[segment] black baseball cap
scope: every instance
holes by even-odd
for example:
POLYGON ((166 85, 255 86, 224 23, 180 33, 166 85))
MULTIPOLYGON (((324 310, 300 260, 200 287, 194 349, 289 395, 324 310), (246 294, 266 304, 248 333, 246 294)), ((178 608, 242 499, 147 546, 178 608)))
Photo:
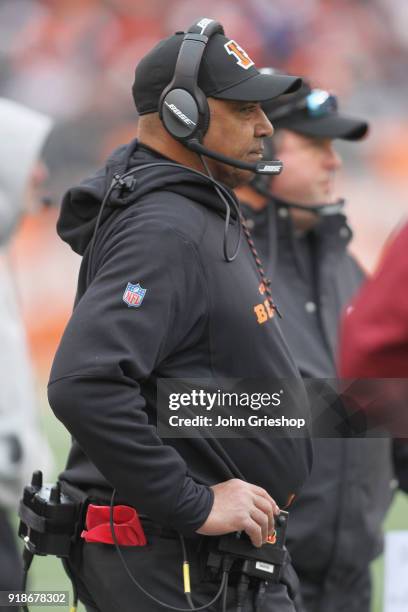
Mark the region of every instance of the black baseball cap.
MULTIPOLYGON (((262 102, 276 97, 282 94, 297 91, 303 81, 297 77, 279 74, 272 75, 260 73, 249 56, 239 44, 223 35, 218 33, 210 37, 206 46, 200 66, 198 77, 198 86, 202 89, 206 96, 228 100, 262 102)), ((139 115, 157 112, 160 98, 163 91, 173 78, 179 51, 184 38, 184 32, 178 32, 168 38, 161 41, 146 55, 142 58, 136 68, 132 91, 135 104, 139 115)))
MULTIPOLYGON (((265 112, 275 129, 287 129, 303 135, 320 138, 341 139, 352 141, 357 141, 366 136, 369 128, 368 122, 339 113, 337 99, 333 94, 321 89, 312 89, 308 83, 303 81, 302 87, 293 93, 289 93, 276 100, 268 101, 262 105, 265 112)), ((265 69, 269 74, 273 70, 265 69)))

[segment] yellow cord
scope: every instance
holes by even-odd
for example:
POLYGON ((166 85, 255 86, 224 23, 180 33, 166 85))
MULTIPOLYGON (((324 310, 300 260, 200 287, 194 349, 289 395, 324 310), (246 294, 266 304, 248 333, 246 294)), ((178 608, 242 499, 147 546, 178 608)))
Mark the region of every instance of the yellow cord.
POLYGON ((190 573, 189 564, 186 560, 183 563, 183 572, 184 588, 184 592, 187 593, 191 593, 190 580, 190 573))
POLYGON ((70 612, 77 612, 77 607, 75 606, 71 606, 70 608, 70 612))

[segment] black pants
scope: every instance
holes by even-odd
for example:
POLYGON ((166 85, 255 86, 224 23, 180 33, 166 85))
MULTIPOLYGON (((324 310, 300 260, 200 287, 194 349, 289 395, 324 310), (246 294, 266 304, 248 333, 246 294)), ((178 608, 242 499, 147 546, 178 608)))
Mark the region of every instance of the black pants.
MULTIPOLYGON (((0 591, 20 590, 22 585, 22 571, 21 554, 17 548, 16 538, 5 511, 0 509, 0 591)), ((16 607, 8 607, 0 606, 0 612, 4 612, 8 610, 18 611, 16 607)))
MULTIPOLYGON (((163 612, 164 608, 147 597, 133 584, 124 569, 114 547, 106 544, 83 543, 75 549, 68 566, 71 576, 76 582, 80 599, 84 604, 88 612, 113 612, 117 610, 124 612, 163 612)), ((182 563, 181 545, 178 539, 150 536, 147 547, 122 547, 121 549, 134 577, 151 594, 158 599, 172 605, 188 610, 188 604, 183 592, 182 563)), ((286 565, 284 573, 286 584, 280 583, 267 585, 264 592, 260 591, 258 583, 251 585, 246 598, 244 612, 294 612, 295 608, 288 590, 297 588, 297 579, 292 566, 286 565)), ((220 582, 210 577, 205 567, 207 553, 202 545, 205 538, 187 541, 188 554, 190 563, 193 604, 198 607, 210 602, 219 589, 220 582)), ((228 590, 227 607, 228 612, 236 612, 236 586, 230 586, 228 590)), ((207 609, 211 612, 223 610, 220 600, 207 609)))

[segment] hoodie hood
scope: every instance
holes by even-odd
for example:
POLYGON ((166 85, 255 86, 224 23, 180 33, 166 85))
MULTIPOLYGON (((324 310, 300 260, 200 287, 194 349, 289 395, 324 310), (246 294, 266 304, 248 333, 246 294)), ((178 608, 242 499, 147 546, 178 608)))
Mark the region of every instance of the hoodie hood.
POLYGON ((10 100, 0 98, 0 245, 5 244, 11 236, 24 209, 23 195, 35 163, 40 156, 43 146, 52 126, 52 122, 50 118, 10 100))
MULTIPOLYGON (((167 161, 174 164, 177 163, 163 156, 135 139, 130 143, 120 147, 114 151, 103 168, 77 186, 70 189, 63 198, 61 211, 57 226, 58 235, 77 253, 83 255, 92 237, 103 200, 116 174, 121 176, 131 169, 150 163, 167 161)), ((114 187, 102 213, 101 225, 119 208, 130 206, 146 194, 157 190, 177 193, 216 211, 220 215, 225 216, 225 205, 216 193, 214 187, 206 177, 195 174, 183 166, 155 166, 136 173, 123 185, 114 187)), ((225 186, 231 196, 236 201, 235 194, 225 186)), ((235 209, 231 209, 231 217, 236 218, 235 209)))

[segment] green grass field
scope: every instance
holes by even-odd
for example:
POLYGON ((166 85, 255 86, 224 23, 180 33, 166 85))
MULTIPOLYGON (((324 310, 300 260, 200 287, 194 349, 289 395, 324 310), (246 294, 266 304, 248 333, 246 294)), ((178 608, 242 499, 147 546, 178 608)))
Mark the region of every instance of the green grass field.
MULTIPOLYGON (((37 557, 33 562, 30 572, 30 580, 29 589, 34 590, 69 590, 71 599, 71 591, 70 584, 62 568, 60 561, 52 556, 43 558, 37 557)), ((44 415, 44 427, 55 457, 56 465, 56 473, 62 469, 69 447, 69 436, 64 428, 47 409, 44 415)), ((386 530, 397 530, 408 529, 408 497, 398 493, 384 525, 386 530)), ((383 559, 379 558, 373 564, 372 568, 373 572, 374 592, 372 612, 383 612, 383 559)), ((34 609, 39 612, 49 612, 52 608, 39 606, 34 609)), ((80 605, 77 612, 84 612, 84 608, 80 605)), ((61 607, 56 609, 65 610, 61 607)))

